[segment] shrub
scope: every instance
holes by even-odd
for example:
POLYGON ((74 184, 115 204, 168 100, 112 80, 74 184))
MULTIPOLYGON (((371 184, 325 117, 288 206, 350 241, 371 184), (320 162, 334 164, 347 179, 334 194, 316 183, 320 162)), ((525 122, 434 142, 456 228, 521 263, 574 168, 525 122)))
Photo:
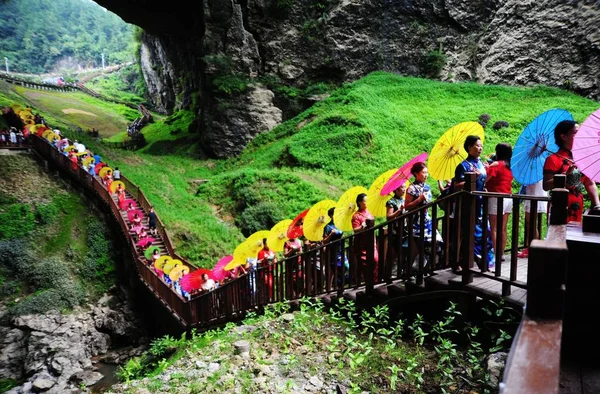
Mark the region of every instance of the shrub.
POLYGON ((509 127, 509 123, 506 121, 501 120, 494 123, 493 128, 495 130, 500 130, 501 128, 505 128, 509 127))
POLYGON ((278 205, 272 202, 262 202, 245 209, 239 217, 237 225, 245 236, 248 236, 257 231, 269 229, 285 217, 278 205))
POLYGON ((61 286, 66 280, 67 282, 69 273, 65 263, 54 257, 49 257, 34 263, 31 268, 30 272, 28 274, 28 282, 37 289, 57 288, 61 286))
POLYGON ((428 52, 425 58, 424 63, 425 72, 428 77, 438 78, 447 61, 447 57, 442 51, 438 50, 434 50, 429 52, 428 52))
POLYGON ((35 219, 34 212, 28 204, 13 204, 5 208, 0 216, 0 239, 6 239, 16 237, 21 237, 31 232, 35 227, 35 219))
POLYGON ((39 291, 11 307, 8 312, 12 316, 31 314, 40 314, 48 312, 52 310, 57 310, 70 309, 78 305, 85 300, 85 292, 81 286, 75 283, 71 279, 66 279, 56 288, 39 291))

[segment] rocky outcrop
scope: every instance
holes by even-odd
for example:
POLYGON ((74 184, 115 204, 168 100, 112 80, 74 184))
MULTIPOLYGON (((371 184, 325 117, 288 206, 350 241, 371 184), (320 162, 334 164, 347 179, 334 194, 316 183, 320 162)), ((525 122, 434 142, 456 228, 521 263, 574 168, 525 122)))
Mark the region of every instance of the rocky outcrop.
MULTIPOLYGON (((107 353, 113 341, 121 343, 125 340, 132 344, 138 344, 146 342, 141 323, 120 293, 119 295, 106 295, 96 304, 87 309, 76 308, 71 314, 62 314, 57 312, 40 315, 27 315, 13 318, 9 326, 0 326, 0 377, 26 381, 23 385, 12 390, 11 393, 28 393, 32 392, 63 393, 81 386, 94 384, 103 377, 100 373, 93 371, 92 357, 107 353)), ((131 349, 127 349, 127 354, 131 354, 131 349)))
MULTIPOLYGON (((477 0, 213 0, 204 2, 200 12, 194 14, 183 0, 170 1, 167 12, 163 2, 148 0, 143 10, 137 11, 137 2, 130 0, 95 0, 100 4, 151 32, 143 36, 142 63, 152 100, 160 111, 168 112, 196 101, 199 120, 194 127, 204 142, 207 151, 216 156, 229 156, 237 153, 259 132, 270 129, 266 125, 276 118, 274 104, 260 106, 268 117, 252 114, 257 109, 254 101, 247 98, 253 91, 226 95, 215 93, 214 80, 242 77, 254 83, 267 79, 276 83, 302 88, 319 81, 339 82, 355 80, 374 70, 384 70, 412 76, 428 75, 450 81, 471 80, 489 84, 546 85, 567 88, 592 98, 600 98, 600 34, 596 24, 600 19, 600 11, 594 2, 566 2, 558 0, 477 0), (209 60, 217 58, 228 64, 217 73, 209 60), (153 12, 163 17, 157 22, 153 12)), ((274 101, 281 109, 285 101, 276 96, 274 101)))

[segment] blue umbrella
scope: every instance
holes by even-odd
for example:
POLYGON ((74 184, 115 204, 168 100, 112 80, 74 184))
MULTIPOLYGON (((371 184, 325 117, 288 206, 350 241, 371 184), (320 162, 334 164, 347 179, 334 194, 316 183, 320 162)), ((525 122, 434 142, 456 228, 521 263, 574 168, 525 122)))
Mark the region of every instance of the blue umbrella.
POLYGON ((574 120, 572 115, 567 110, 561 109, 551 109, 537 116, 524 130, 520 135, 513 150, 513 154, 511 160, 511 168, 514 178, 520 183, 524 185, 528 185, 536 183, 543 179, 543 168, 546 158, 553 153, 560 150, 554 139, 554 130, 557 124, 564 120, 574 120))
POLYGON ((97 154, 96 153, 93 157, 95 161, 96 165, 97 164, 101 162, 101 157, 97 154))

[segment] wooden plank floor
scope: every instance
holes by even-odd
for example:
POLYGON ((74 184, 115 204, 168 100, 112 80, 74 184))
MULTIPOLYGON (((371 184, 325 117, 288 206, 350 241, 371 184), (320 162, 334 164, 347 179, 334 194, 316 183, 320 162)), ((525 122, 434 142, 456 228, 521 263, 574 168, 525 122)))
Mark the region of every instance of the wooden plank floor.
POLYGON ((559 388, 559 394, 595 394, 600 393, 600 365, 592 365, 588 363, 578 362, 577 360, 569 359, 563 359, 561 362, 561 372, 559 388))
MULTIPOLYGON (((486 277, 480 276, 474 274, 472 283, 466 286, 466 289, 477 295, 486 296, 495 296, 500 298, 502 294, 502 282, 486 277)), ((439 283, 446 282, 456 285, 461 282, 461 276, 453 273, 450 269, 436 271, 436 275, 432 279, 439 283)), ((512 286, 511 289, 511 295, 504 297, 507 301, 518 306, 524 306, 526 300, 527 290, 512 286)), ((528 258, 518 259, 517 260, 517 280, 522 282, 527 283, 527 268, 528 258)), ((502 277, 510 278, 511 270, 510 255, 506 255, 505 258, 506 261, 502 262, 501 271, 502 277)), ((493 270, 489 274, 496 274, 493 270)))

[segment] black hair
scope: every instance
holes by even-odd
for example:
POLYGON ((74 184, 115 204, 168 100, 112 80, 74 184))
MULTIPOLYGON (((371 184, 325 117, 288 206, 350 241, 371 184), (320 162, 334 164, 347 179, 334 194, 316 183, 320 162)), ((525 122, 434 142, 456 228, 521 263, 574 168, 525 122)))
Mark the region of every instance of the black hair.
POLYGON ((331 216, 329 217, 333 216, 335 209, 335 207, 333 207, 329 209, 328 212, 328 216, 331 216))
POLYGON ((465 150, 468 153, 470 147, 474 145, 477 141, 481 140, 481 138, 479 136, 475 135, 470 135, 466 137, 466 138, 463 146, 465 150))
POLYGON ((501 143, 497 144, 495 149, 496 153, 496 159, 494 160, 500 161, 504 161, 505 165, 509 168, 510 168, 510 162, 512 155, 512 148, 510 144, 506 143, 501 143))
POLYGON ((426 166, 425 162, 418 162, 414 164, 413 165, 410 171, 413 176, 416 176, 416 174, 420 173, 426 166))
POLYGON ((363 200, 363 199, 368 195, 364 193, 360 193, 356 198, 356 203, 358 207, 359 202, 363 200))
POLYGON ((575 121, 571 120, 563 120, 556 125, 554 132, 554 136, 556 144, 561 148, 563 148, 564 142, 561 137, 562 135, 566 135, 567 134, 575 127, 576 123, 575 121))

